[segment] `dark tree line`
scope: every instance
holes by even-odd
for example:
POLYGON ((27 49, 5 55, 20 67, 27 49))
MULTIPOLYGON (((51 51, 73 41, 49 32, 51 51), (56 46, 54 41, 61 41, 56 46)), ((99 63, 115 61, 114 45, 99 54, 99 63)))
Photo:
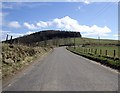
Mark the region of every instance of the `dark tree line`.
MULTIPOLYGON (((81 37, 81 36, 80 32, 76 32, 66 31, 52 30, 44 30, 46 31, 41 31, 33 33, 34 34, 27 35, 13 39, 12 40, 13 43, 27 44, 27 45, 42 41, 44 41, 57 38, 62 38, 77 37, 81 37)), ((3 42, 8 42, 8 43, 12 41, 8 40, 3 42)))

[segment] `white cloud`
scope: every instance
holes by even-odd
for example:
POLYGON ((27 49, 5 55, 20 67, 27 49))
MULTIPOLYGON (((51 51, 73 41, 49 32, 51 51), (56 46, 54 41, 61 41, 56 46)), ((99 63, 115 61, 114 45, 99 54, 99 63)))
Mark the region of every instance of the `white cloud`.
POLYGON ((20 28, 22 26, 18 23, 20 22, 14 21, 10 22, 8 24, 9 27, 17 28, 20 28))
POLYGON ((78 21, 69 17, 70 16, 66 16, 62 18, 56 18, 50 21, 45 21, 47 22, 41 21, 35 24, 24 23, 24 27, 25 25, 29 30, 33 30, 42 28, 46 29, 45 28, 55 27, 53 28, 64 30, 73 31, 85 33, 82 35, 87 36, 96 36, 94 35, 101 36, 107 36, 111 31, 111 29, 106 26, 102 27, 100 27, 96 25, 90 26, 84 25, 80 25, 78 21))
POLYGON ((91 3, 90 0, 84 0, 82 1, 86 4, 90 4, 91 3))
POLYGON ((52 25, 52 22, 51 21, 43 22, 45 21, 40 21, 35 24, 31 24, 27 22, 24 23, 24 26, 30 30, 34 30, 42 28, 44 28, 48 27, 52 25))
POLYGON ((68 16, 66 16, 62 18, 61 19, 57 18, 52 21, 52 24, 56 25, 57 27, 58 28, 66 30, 77 30, 79 29, 79 25, 78 21, 73 19, 68 16), (77 28, 78 29, 76 29, 76 28, 77 28))
POLYGON ((108 36, 108 35, 111 31, 107 26, 101 27, 99 27, 95 25, 91 26, 93 27, 89 27, 85 29, 86 31, 87 32, 83 35, 88 36, 97 36, 95 35, 100 36, 108 36))
POLYGON ((38 28, 33 24, 30 24, 26 22, 25 21, 24 26, 31 30, 34 30, 38 28))
POLYGON ((94 1, 92 0, 65 0, 68 2, 82 2, 86 4, 89 4, 94 1))
POLYGON ((29 31, 24 34, 27 35, 34 33, 33 31, 29 31))
POLYGON ((61 28, 65 30, 69 30, 74 31, 84 32, 85 34, 86 35, 88 36, 93 35, 106 36, 108 36, 106 35, 112 31, 106 26, 102 27, 98 27, 97 25, 90 26, 92 27, 85 25, 80 25, 77 20, 73 19, 68 16, 64 17, 60 19, 57 18, 53 20, 53 24, 57 26, 57 28, 60 28, 61 30, 61 28))
POLYGON ((37 23, 37 26, 40 27, 47 27, 48 26, 48 22, 45 22, 41 21, 37 23))

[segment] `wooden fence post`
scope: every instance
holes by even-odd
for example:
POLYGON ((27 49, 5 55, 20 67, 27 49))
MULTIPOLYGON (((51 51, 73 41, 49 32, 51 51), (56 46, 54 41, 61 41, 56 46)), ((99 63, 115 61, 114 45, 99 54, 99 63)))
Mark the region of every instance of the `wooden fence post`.
POLYGON ((12 41, 12 35, 10 39, 10 44, 14 43, 12 41))
POLYGON ((102 54, 102 50, 100 48, 100 56, 102 54))
POLYGON ((89 51, 90 53, 90 49, 89 47, 89 51))
POLYGON ((95 54, 97 54, 97 49, 95 49, 95 54))
POLYGON ((85 52, 85 47, 84 49, 84 54, 85 52))
POLYGON ((91 49, 91 54, 93 51, 93 49, 91 49))
POLYGON ((106 54, 107 57, 107 49, 105 54, 106 54))
POLYGON ((6 40, 7 42, 8 40, 8 35, 7 33, 6 40))
POLYGON ((116 51, 114 49, 114 58, 116 55, 116 51))

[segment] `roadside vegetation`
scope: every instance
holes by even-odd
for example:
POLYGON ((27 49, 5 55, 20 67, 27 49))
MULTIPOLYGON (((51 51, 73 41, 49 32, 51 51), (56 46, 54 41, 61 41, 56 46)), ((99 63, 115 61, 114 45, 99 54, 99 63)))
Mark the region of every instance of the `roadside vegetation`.
POLYGON ((51 50, 51 48, 49 47, 32 47, 24 45, 20 45, 12 44, 13 45, 3 43, 2 46, 2 77, 3 79, 7 77, 12 76, 18 71, 22 69, 27 65, 28 65, 37 58, 42 56, 44 54, 51 50))
POLYGON ((67 47, 68 50, 76 54, 80 55, 89 59, 93 60, 102 64, 118 70, 120 70, 120 64, 119 51, 120 47, 118 41, 116 40, 107 40, 103 39, 99 40, 97 39, 81 38, 76 38, 75 41, 75 46, 71 46, 67 47))

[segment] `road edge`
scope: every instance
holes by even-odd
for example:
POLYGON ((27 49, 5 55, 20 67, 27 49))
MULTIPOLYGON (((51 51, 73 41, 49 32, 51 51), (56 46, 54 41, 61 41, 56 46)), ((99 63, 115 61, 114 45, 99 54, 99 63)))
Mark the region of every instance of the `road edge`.
POLYGON ((120 72, 117 70, 108 66, 96 61, 83 56, 82 56, 79 54, 73 51, 71 51, 66 48, 66 50, 72 53, 82 57, 83 59, 88 60, 93 63, 101 66, 109 70, 118 74, 119 73, 120 75, 120 72))
POLYGON ((4 84, 2 80, 2 90, 7 86, 9 86, 13 80, 14 80, 20 76, 20 74, 21 74, 31 66, 37 62, 38 62, 38 59, 40 61, 46 57, 51 53, 52 53, 54 49, 50 49, 49 51, 40 56, 39 56, 33 60, 34 61, 29 64, 24 66, 22 69, 15 73, 15 75, 11 76, 11 77, 5 80, 4 79, 4 84))

